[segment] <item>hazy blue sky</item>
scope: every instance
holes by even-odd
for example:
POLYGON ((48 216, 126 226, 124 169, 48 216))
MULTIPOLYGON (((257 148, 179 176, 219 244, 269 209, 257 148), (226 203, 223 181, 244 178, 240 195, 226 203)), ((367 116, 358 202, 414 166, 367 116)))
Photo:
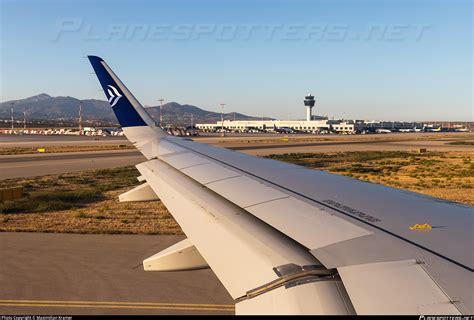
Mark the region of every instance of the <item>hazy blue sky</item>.
POLYGON ((472 1, 365 0, 287 1, 198 1, 153 1, 139 0, 89 1, 69 0, 21 1, 1 0, 1 101, 22 98, 44 92, 53 95, 66 95, 82 98, 105 98, 85 56, 91 54, 102 56, 143 104, 155 105, 158 98, 196 105, 211 110, 219 110, 219 102, 227 102, 229 111, 283 118, 303 118, 305 113, 302 99, 306 93, 313 93, 317 98, 316 113, 338 117, 411 120, 473 120, 472 99, 472 1))

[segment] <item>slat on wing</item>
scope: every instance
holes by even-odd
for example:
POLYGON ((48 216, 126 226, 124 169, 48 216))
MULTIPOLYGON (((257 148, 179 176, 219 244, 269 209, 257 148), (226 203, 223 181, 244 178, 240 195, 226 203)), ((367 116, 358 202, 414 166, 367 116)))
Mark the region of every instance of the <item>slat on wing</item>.
POLYGON ((336 216, 330 214, 326 211, 313 205, 308 204, 296 198, 291 197, 264 203, 249 207, 245 209, 254 215, 302 244, 310 249, 320 248, 328 245, 371 234, 370 232, 346 221, 336 216))
POLYGON ((191 167, 181 170, 183 173, 204 185, 208 183, 240 176, 240 174, 233 170, 228 169, 222 166, 211 162, 201 165, 197 167, 191 167))
POLYGON ((162 158, 164 161, 171 165, 175 168, 179 170, 186 168, 204 164, 209 163, 209 159, 199 156, 192 152, 184 152, 186 153, 181 153, 164 155, 162 158))
POLYGON ((159 156, 163 156, 169 154, 186 151, 188 150, 184 148, 173 143, 169 142, 165 140, 161 140, 159 143, 158 152, 156 155, 159 156))
POLYGON ((207 184, 207 187, 230 201, 243 208, 265 202, 288 197, 288 195, 282 192, 268 186, 258 181, 245 176, 240 176, 234 178, 222 180, 207 184))

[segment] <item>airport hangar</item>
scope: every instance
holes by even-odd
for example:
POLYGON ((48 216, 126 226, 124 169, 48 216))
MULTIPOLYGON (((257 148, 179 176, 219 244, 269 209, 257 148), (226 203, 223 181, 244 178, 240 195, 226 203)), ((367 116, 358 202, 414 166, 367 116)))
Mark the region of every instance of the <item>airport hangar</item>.
POLYGON ((267 130, 271 131, 275 128, 287 128, 308 133, 335 132, 345 134, 354 134, 377 129, 398 130, 402 129, 411 130, 424 127, 422 123, 414 122, 375 121, 358 120, 330 119, 327 117, 312 115, 312 109, 315 104, 314 95, 308 94, 305 98, 304 103, 306 107, 306 119, 302 120, 229 120, 218 121, 214 124, 196 124, 196 128, 205 131, 216 131, 223 128, 230 131, 248 131, 253 129, 262 130, 267 130))

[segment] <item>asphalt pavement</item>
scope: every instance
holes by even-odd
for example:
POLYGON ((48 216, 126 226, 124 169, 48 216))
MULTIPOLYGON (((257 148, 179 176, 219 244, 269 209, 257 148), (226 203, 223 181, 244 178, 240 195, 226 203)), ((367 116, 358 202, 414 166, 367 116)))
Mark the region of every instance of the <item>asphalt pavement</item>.
POLYGON ((145 272, 141 264, 144 259, 183 239, 183 236, 152 235, 113 235, 22 233, 0 233, 0 314, 172 314, 234 314, 234 305, 233 300, 210 269, 176 272, 145 272))

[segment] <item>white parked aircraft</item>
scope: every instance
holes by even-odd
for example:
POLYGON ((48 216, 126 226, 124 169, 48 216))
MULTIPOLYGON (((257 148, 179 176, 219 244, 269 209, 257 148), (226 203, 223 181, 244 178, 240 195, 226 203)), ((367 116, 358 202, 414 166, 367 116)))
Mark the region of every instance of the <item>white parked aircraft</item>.
POLYGON ((120 196, 120 201, 139 201, 161 199, 187 235, 187 239, 143 261, 145 270, 163 271, 196 269, 210 266, 235 301, 238 314, 473 314, 473 207, 319 171, 197 143, 187 139, 168 135, 159 128, 137 100, 101 58, 90 55, 90 61, 127 138, 143 153, 148 160, 137 165, 143 184, 120 196))

